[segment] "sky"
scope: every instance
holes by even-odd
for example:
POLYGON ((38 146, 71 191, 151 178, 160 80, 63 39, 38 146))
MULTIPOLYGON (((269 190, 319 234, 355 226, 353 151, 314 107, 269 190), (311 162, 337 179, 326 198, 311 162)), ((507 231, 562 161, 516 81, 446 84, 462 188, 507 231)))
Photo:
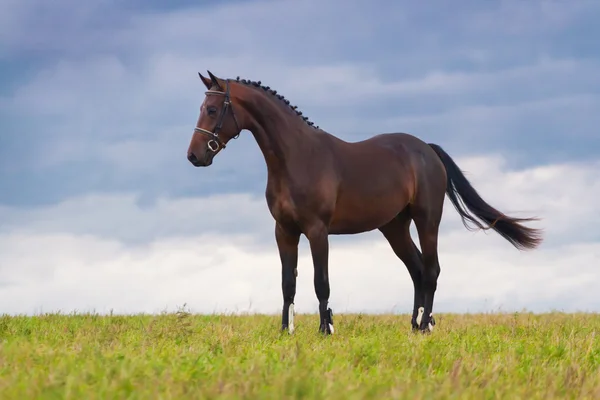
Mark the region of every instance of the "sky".
MULTIPOLYGON (((209 70, 218 76, 259 80, 284 95, 318 126, 347 141, 358 141, 383 132, 406 132, 446 148, 487 202, 509 214, 542 218, 535 226, 544 229, 544 244, 534 251, 520 252, 494 232, 468 232, 447 200, 439 240, 440 274, 433 312, 554 311, 600 311, 600 207, 600 112, 600 25, 599 1, 482 1, 441 2, 379 1, 376 8, 368 1, 351 0, 305 1, 232 1, 0 0, 0 313, 78 312, 153 313, 186 307, 194 313, 243 312, 279 313, 282 305, 280 266, 274 235, 274 222, 265 203, 266 165, 253 136, 245 130, 208 168, 194 168, 185 158, 205 89, 196 73, 209 70)), ((334 312, 411 313, 413 282, 378 230, 362 234, 330 237, 330 304, 334 312)), ((296 312, 316 312, 318 304, 312 282, 313 269, 306 239, 301 238, 296 312)))

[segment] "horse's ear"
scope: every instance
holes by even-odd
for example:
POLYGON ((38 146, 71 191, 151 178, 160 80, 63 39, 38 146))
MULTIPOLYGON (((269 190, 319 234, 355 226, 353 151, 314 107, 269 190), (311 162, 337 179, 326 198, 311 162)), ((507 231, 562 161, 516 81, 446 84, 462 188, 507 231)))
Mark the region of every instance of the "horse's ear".
POLYGON ((210 77, 212 84, 214 85, 221 90, 223 90, 221 84, 219 83, 219 79, 209 71, 207 70, 208 73, 210 77))
POLYGON ((209 91, 212 86, 212 82, 211 79, 204 77, 199 71, 198 74, 200 78, 204 84, 207 88, 209 91))

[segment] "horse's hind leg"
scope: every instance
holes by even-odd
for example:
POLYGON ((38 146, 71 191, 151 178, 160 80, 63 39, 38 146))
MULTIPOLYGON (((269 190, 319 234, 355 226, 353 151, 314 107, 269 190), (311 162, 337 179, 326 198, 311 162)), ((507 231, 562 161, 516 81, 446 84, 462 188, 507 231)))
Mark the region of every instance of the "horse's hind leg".
POLYGON ((434 295, 437 288, 437 281, 441 270, 438 257, 438 235, 443 206, 443 193, 439 204, 433 204, 437 202, 433 201, 424 204, 420 203, 411 205, 410 212, 417 229, 422 252, 423 267, 422 274, 422 286, 424 298, 424 306, 423 310, 419 312, 420 316, 418 319, 419 329, 424 332, 433 330, 435 323, 433 316, 433 311, 434 295))
POLYGON ((413 330, 418 329, 419 325, 417 321, 419 309, 424 307, 424 298, 422 288, 422 272, 423 268, 421 254, 410 236, 410 224, 411 220, 408 207, 390 222, 379 229, 388 241, 394 252, 407 268, 413 282, 414 290, 414 297, 413 312, 411 322, 413 330))

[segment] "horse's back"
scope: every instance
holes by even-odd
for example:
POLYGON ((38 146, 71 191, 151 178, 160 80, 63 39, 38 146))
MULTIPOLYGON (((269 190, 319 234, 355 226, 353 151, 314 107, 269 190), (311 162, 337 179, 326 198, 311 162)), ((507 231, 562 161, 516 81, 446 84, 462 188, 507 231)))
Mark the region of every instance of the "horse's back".
POLYGON ((407 133, 398 132, 396 133, 384 133, 376 135, 360 141, 352 142, 346 142, 340 141, 340 150, 336 156, 349 160, 363 159, 367 163, 374 165, 382 163, 390 166, 394 164, 411 165, 416 163, 419 168, 424 166, 434 170, 439 169, 444 169, 443 164, 431 146, 421 139, 411 134, 407 133))
POLYGON ((373 184, 389 186, 403 189, 404 193, 410 197, 412 202, 419 192, 438 193, 441 189, 444 193, 446 186, 446 170, 441 160, 431 146, 421 139, 408 133, 397 132, 399 133, 383 133, 358 142, 348 143, 344 158, 356 168, 354 173, 358 176, 356 169, 360 168, 363 176, 368 172, 373 184))
POLYGON ((383 134, 361 141, 352 143, 339 141, 333 148, 332 155, 338 178, 335 207, 331 222, 330 233, 356 233, 376 229, 390 221, 407 206, 415 194, 416 180, 412 139, 407 134, 383 134))

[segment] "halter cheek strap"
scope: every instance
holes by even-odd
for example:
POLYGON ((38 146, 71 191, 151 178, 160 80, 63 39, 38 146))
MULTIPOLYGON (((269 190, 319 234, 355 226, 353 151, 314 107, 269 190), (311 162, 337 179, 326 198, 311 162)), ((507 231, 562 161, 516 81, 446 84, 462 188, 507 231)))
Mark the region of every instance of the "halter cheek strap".
MULTIPOLYGON (((211 138, 206 145, 211 151, 216 152, 221 148, 226 148, 225 144, 219 137, 219 133, 222 127, 228 109, 230 109, 237 129, 241 131, 236 117, 233 108, 230 98, 229 80, 226 80, 226 92, 209 90, 204 93, 207 95, 224 95, 225 97, 222 109, 214 129, 212 132, 203 128, 195 127, 194 132, 200 133, 211 138)), ((240 133, 239 133, 231 139, 237 139, 240 133)))

